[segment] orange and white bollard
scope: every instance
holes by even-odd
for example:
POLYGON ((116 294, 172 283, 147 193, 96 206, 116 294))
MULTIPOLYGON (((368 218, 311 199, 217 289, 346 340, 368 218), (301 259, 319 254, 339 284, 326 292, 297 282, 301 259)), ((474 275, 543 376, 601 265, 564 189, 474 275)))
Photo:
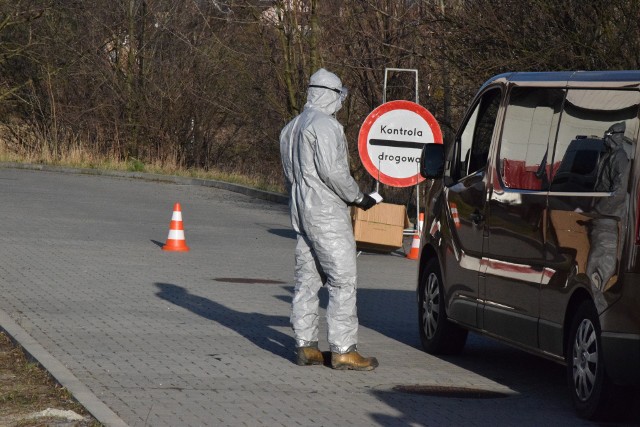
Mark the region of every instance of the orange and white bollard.
POLYGON ((181 211, 181 207, 179 203, 175 203, 171 220, 169 234, 166 243, 162 248, 162 250, 169 251, 189 251, 189 248, 186 244, 181 211))
POLYGON ((419 233, 416 232, 412 240, 412 245, 410 251, 406 256, 407 259, 416 260, 419 258, 420 242, 420 238, 419 233))
POLYGON ((454 203, 450 203, 450 205, 451 215, 454 222, 456 228, 460 228, 461 226, 459 215, 457 208, 457 205, 454 203))

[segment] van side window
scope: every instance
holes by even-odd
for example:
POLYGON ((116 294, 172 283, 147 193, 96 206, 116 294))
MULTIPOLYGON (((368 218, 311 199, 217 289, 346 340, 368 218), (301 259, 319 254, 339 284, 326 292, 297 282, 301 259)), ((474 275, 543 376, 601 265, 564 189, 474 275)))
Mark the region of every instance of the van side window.
POLYGON ((497 117, 502 92, 498 89, 491 89, 483 94, 480 100, 476 105, 470 117, 464 127, 453 151, 453 156, 450 168, 449 175, 456 181, 465 176, 470 175, 486 167, 492 137, 497 117))
POLYGON ((633 90, 570 89, 567 93, 559 127, 551 171, 553 175, 550 190, 556 192, 613 192, 620 189, 614 187, 611 166, 615 166, 618 175, 628 173, 628 166, 635 152, 636 137, 638 130, 638 113, 640 105, 640 92, 633 90))
POLYGON ((511 92, 505 116, 504 125, 500 146, 499 161, 499 170, 504 186, 512 189, 535 190, 549 189, 550 163, 549 149, 555 139, 559 118, 565 91, 561 89, 514 87, 511 92))

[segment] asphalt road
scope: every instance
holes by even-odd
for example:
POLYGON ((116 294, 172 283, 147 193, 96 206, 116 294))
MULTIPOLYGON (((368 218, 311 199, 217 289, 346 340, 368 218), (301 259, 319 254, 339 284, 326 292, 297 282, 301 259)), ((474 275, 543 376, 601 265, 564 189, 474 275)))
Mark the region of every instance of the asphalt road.
POLYGON ((45 362, 97 417, 108 424, 137 426, 268 425, 440 426, 445 425, 590 425, 574 416, 566 388, 563 367, 478 336, 471 336, 462 356, 437 358, 420 351, 417 331, 415 287, 416 263, 399 254, 381 255, 364 253, 358 257, 359 283, 360 351, 378 357, 381 367, 371 372, 343 372, 320 366, 300 368, 293 363, 293 339, 288 320, 292 291, 294 236, 290 228, 286 206, 219 189, 133 179, 0 168, 1 223, 0 234, 0 326, 8 330, 45 362), (188 253, 162 252, 174 203, 181 202, 188 253), (398 387, 417 386, 418 394, 399 391, 398 387), (479 394, 465 395, 462 389, 480 389, 479 394))

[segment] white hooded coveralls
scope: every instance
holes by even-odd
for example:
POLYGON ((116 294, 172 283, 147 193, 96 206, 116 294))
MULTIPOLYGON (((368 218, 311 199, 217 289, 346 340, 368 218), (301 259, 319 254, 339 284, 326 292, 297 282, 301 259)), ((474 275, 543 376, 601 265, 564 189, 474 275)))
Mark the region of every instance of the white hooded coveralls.
MULTIPOLYGON (((307 94, 307 102, 302 113, 296 117, 284 127, 280 135, 280 148, 283 167, 289 194, 292 226, 297 234, 297 244, 295 252, 295 290, 292 306, 291 321, 298 347, 310 346, 318 341, 318 320, 319 300, 318 293, 325 281, 330 295, 327 310, 328 340, 332 352, 343 353, 353 350, 357 342, 358 320, 356 310, 356 250, 348 205, 363 197, 359 187, 350 174, 346 140, 342 126, 333 116, 341 107, 340 94, 326 88, 310 87, 307 94)), ((339 90, 343 87, 340 79, 332 73, 320 68, 310 79, 310 85, 317 85, 339 90)))

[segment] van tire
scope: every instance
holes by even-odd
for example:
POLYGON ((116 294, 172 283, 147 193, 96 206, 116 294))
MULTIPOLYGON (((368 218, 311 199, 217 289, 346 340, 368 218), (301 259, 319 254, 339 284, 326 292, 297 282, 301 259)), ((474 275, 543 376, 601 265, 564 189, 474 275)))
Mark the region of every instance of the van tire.
POLYGON ((444 289, 439 266, 436 258, 432 258, 426 264, 418 290, 418 318, 421 343, 426 352, 432 354, 457 354, 462 351, 466 342, 468 331, 449 321, 445 309, 446 305, 444 289))
POLYGON ((601 342, 601 331, 597 312, 591 300, 585 300, 578 307, 572 320, 567 343, 565 357, 567 368, 567 378, 574 408, 580 417, 591 420, 604 418, 612 415, 605 412, 612 407, 607 403, 612 401, 615 388, 608 378, 604 368, 604 363, 601 342))

